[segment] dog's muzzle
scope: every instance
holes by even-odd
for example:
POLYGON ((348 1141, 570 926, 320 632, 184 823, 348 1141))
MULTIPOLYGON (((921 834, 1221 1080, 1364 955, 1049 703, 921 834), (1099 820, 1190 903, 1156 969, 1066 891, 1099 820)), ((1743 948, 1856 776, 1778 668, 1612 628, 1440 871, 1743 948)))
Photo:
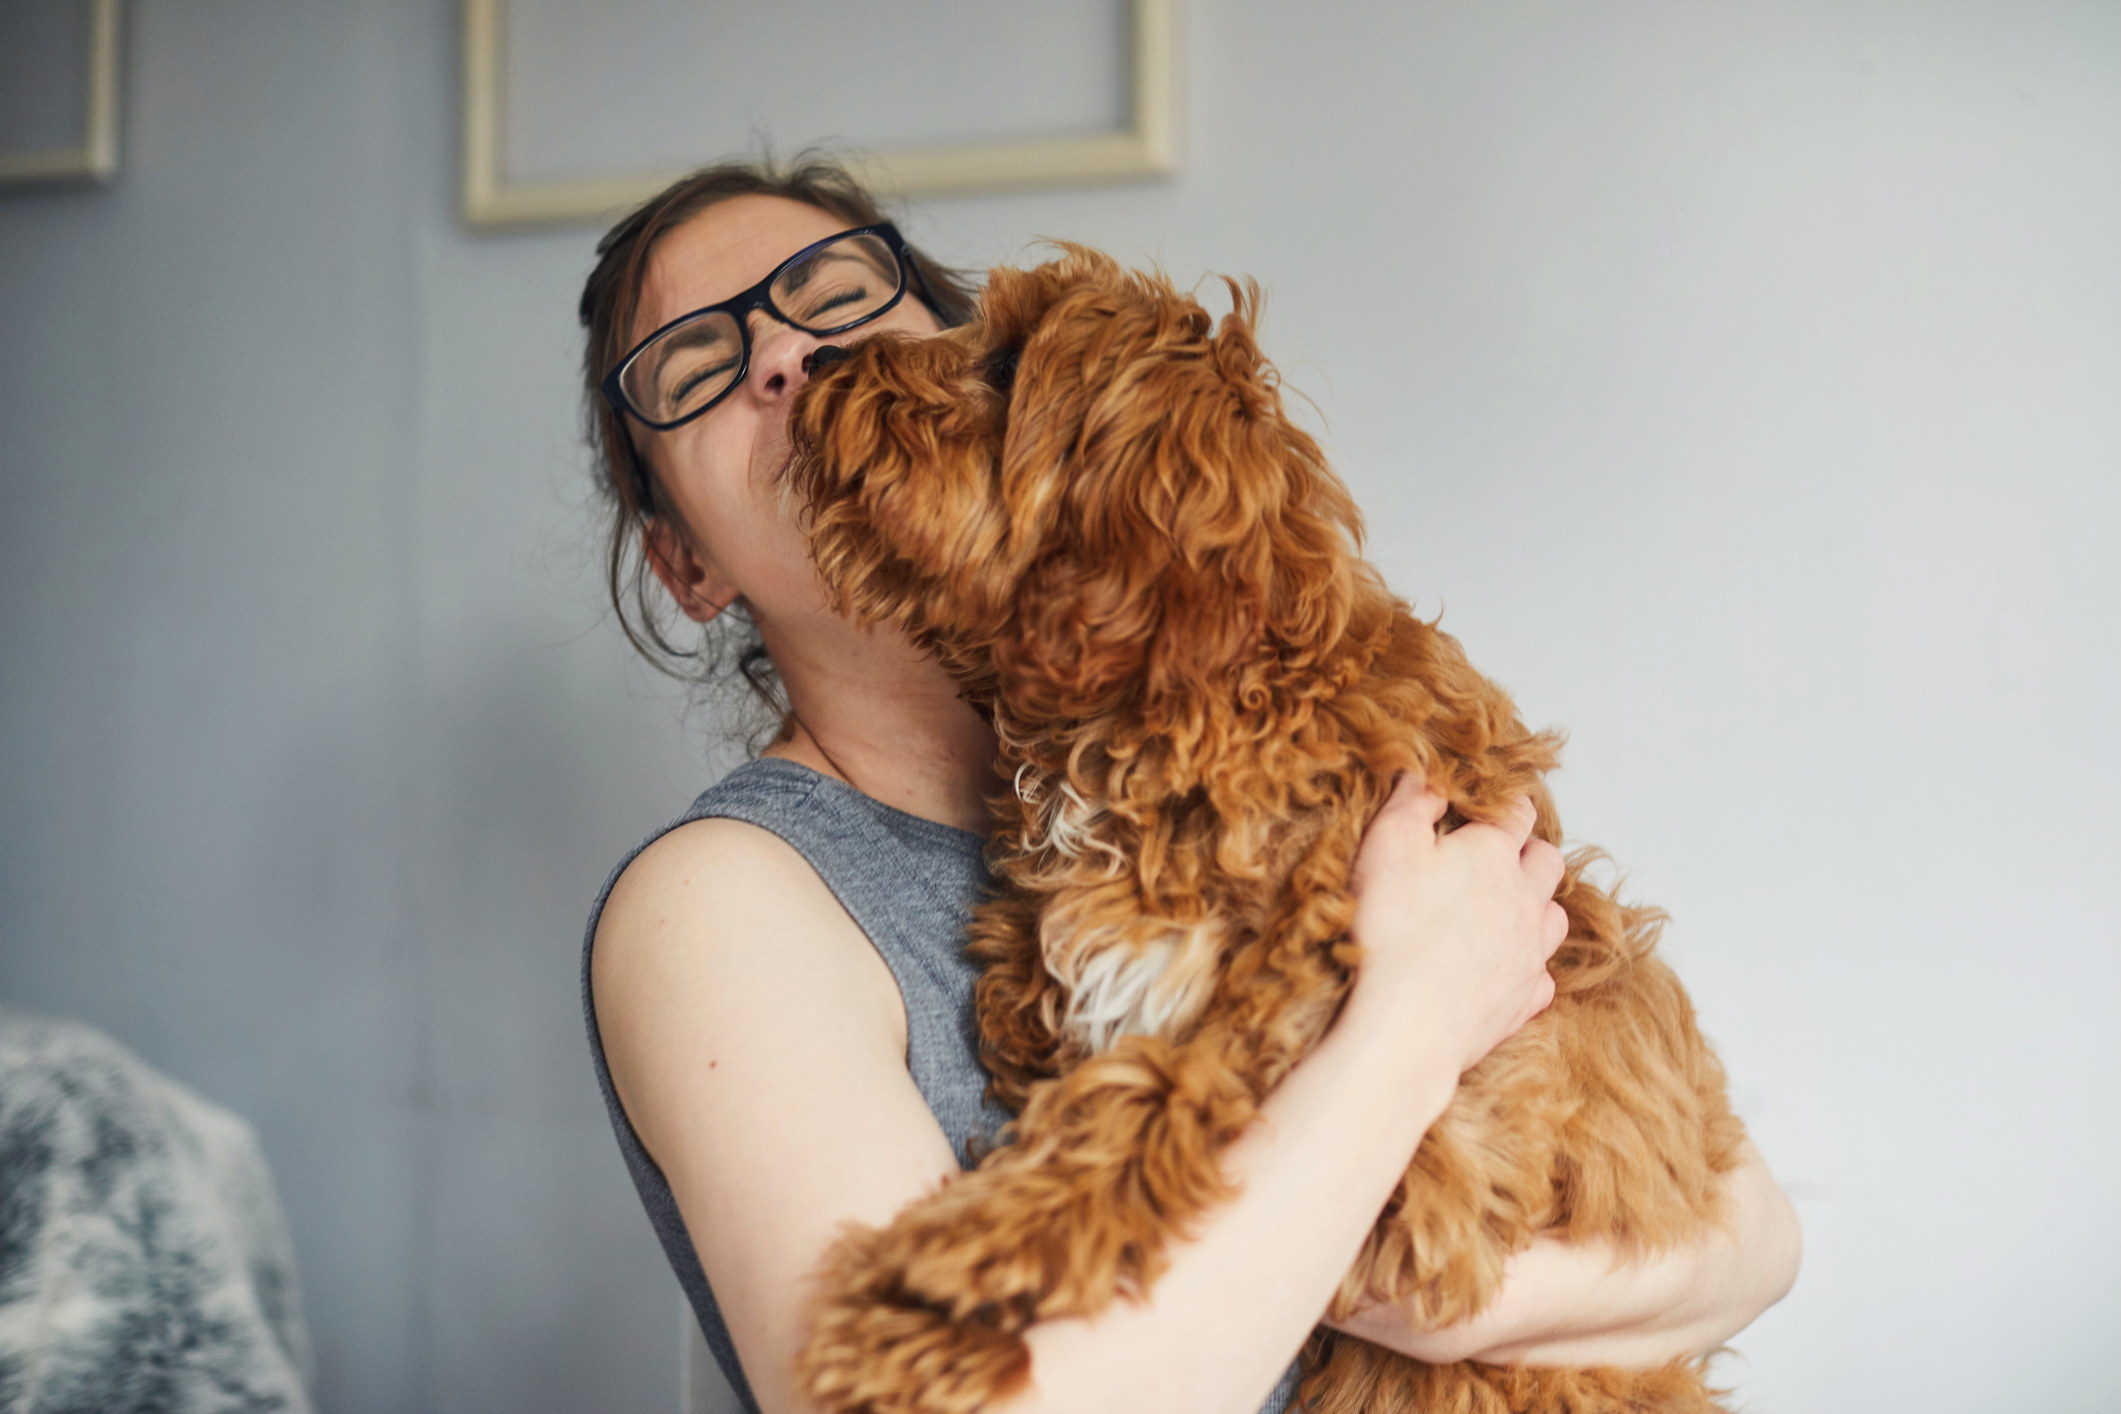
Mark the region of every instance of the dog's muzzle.
POLYGON ((806 375, 815 374, 823 369, 847 360, 853 356, 851 351, 843 347, 828 344, 817 347, 804 359, 803 368, 806 375))

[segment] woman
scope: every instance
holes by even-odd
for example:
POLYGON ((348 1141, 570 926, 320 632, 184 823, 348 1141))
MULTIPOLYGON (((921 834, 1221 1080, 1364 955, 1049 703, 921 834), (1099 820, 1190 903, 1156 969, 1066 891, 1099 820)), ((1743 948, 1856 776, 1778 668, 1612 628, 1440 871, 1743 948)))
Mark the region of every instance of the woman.
MULTIPOLYGON (((880 1223, 964 1163, 968 1143, 1004 1118, 982 1104, 958 928, 975 893, 996 749, 990 731, 934 665, 888 634, 864 632, 827 611, 778 477, 788 458, 787 415, 814 348, 887 328, 929 333, 970 313, 966 289, 897 240, 866 193, 828 163, 788 171, 729 164, 678 183, 607 235, 582 301, 592 411, 614 518, 609 566, 613 599, 637 645, 670 648, 654 621, 650 575, 684 617, 704 625, 741 612, 758 634, 743 668, 756 686, 778 686, 786 712, 779 737, 616 871, 592 921, 585 975, 591 1034, 622 1149, 711 1343, 748 1408, 781 1414, 807 1409, 790 1369, 803 1337, 807 1274, 844 1222, 880 1223)), ((1225 1157, 1240 1194, 1183 1243, 1149 1297, 1087 1321, 1047 1321, 1031 1330, 1032 1376, 1012 1411, 1244 1411, 1287 1407, 1292 1359, 1459 1075, 1552 998, 1545 964, 1566 926, 1551 899, 1562 861, 1519 820, 1436 835, 1442 801, 1404 785, 1371 828, 1353 879, 1365 963, 1338 1022, 1225 1157)), ((1729 1178, 1733 1229, 1656 1260, 1617 1266, 1610 1252, 1543 1241, 1519 1257, 1498 1301, 1469 1324, 1426 1331, 1391 1306, 1357 1312, 1346 1328, 1420 1358, 1652 1364, 1713 1348, 1781 1296, 1795 1276, 1798 1234, 1787 1202, 1757 1158, 1729 1178)))

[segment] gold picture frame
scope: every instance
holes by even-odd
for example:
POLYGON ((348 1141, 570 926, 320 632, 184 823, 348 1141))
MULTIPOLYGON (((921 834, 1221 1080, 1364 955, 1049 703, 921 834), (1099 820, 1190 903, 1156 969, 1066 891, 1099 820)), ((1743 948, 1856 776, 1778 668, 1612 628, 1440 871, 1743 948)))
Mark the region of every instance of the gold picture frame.
POLYGON ((22 185, 83 180, 107 182, 116 174, 118 163, 119 0, 89 0, 89 34, 82 143, 77 146, 21 152, 0 152, 0 185, 22 185))
MULTIPOLYGON (((1176 0, 1130 0, 1129 30, 1132 42, 1129 125, 1116 131, 1079 136, 914 148, 848 157, 860 177, 877 189, 904 195, 923 195, 1146 178, 1174 173, 1178 162, 1176 0)), ((505 0, 463 0, 462 217, 472 226, 505 227, 595 220, 640 203, 682 174, 676 171, 649 172, 593 179, 510 183, 503 174, 505 0)))

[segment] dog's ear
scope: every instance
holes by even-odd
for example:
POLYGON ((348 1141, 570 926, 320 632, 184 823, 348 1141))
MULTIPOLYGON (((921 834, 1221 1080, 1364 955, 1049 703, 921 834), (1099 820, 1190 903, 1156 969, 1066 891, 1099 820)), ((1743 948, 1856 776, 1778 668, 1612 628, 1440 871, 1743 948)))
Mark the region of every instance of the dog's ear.
POLYGON ((1039 549, 1050 519, 1039 489, 1005 486, 998 468, 1025 341, 1090 270, 1112 262, 1087 250, 1071 247, 1065 260, 1028 270, 1001 267, 990 273, 976 321, 937 336, 913 338, 883 333, 814 361, 792 416, 791 490, 806 503, 813 554, 835 606, 867 622, 891 621, 928 646, 971 648, 991 637, 1017 600, 1018 580, 1039 549))
POLYGON ((1102 710, 1127 691, 1162 696, 1233 692, 1240 666, 1264 656, 1305 658, 1340 637, 1357 587, 1360 514, 1312 440, 1285 415, 1276 372, 1256 343, 1257 287, 1228 280, 1234 310, 1216 326, 1199 303, 1159 278, 1121 273, 1125 288, 1099 297, 1074 294, 1031 334, 1019 369, 1001 473, 1014 501, 1057 497, 1039 556, 1023 574, 1014 629, 994 650, 1006 691, 1028 711, 1074 716, 1102 710))

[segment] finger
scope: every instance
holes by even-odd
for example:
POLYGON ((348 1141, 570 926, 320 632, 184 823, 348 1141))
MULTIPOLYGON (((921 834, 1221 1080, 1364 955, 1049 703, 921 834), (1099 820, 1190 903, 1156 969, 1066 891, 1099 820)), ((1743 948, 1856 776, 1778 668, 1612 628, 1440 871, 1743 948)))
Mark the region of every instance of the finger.
POLYGON ((1545 957, 1551 959, 1566 940, 1570 930, 1570 922, 1566 912, 1559 903, 1549 902, 1541 919, 1541 939, 1545 957))
POLYGON ((1514 1035, 1551 1005, 1555 995, 1555 987, 1550 975, 1543 974, 1534 984, 1524 1007, 1518 1014, 1509 1029, 1508 1034, 1514 1035))
POLYGON ((1537 811, 1527 795, 1518 795, 1511 798, 1496 821, 1496 828, 1506 831, 1520 850, 1530 838, 1537 823, 1537 811))
POLYGON ((1350 881, 1359 894, 1372 871, 1380 867, 1391 873, 1436 848, 1438 841, 1437 826, 1448 804, 1422 781, 1402 775, 1365 829, 1350 881))
POLYGON ((1402 772, 1382 810, 1397 814, 1402 812, 1427 824, 1432 832, 1449 808, 1449 800, 1429 784, 1426 779, 1402 772))
POLYGON ((1558 848, 1547 842, 1534 839, 1525 843, 1519 854, 1526 876, 1539 887, 1544 895, 1553 896, 1566 876, 1566 859, 1558 848))
POLYGON ((1548 1008, 1552 1003, 1556 995, 1556 986, 1551 974, 1543 973, 1539 979, 1535 991, 1532 1007, 1526 1018, 1527 1022, 1548 1008))

